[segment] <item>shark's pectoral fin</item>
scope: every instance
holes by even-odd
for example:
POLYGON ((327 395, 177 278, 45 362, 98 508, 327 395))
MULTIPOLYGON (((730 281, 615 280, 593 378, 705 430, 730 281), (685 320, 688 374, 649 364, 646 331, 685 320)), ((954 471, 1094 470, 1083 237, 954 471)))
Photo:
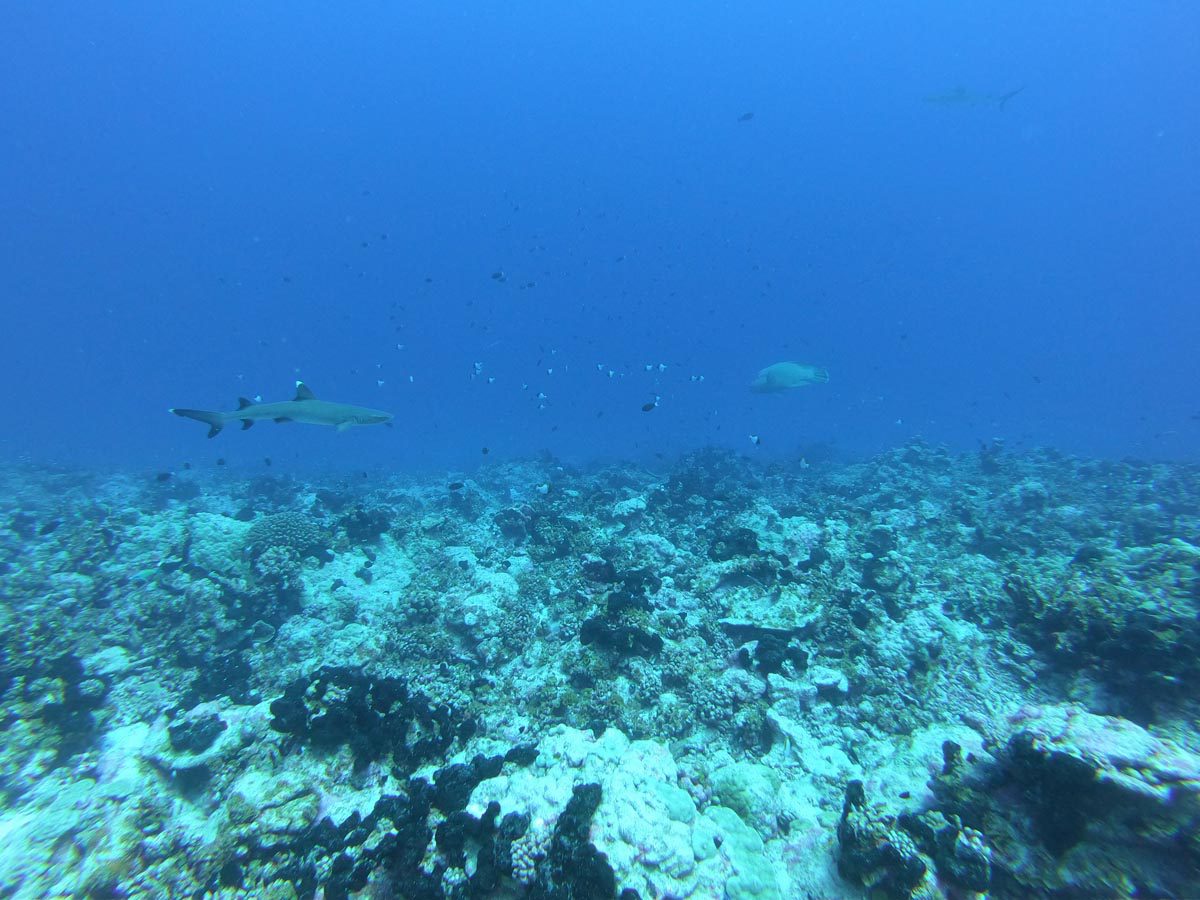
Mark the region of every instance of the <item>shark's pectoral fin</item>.
POLYGON ((276 423, 284 423, 294 421, 290 418, 286 417, 277 417, 272 420, 276 423))
POLYGON ((340 423, 336 427, 336 431, 342 432, 352 427, 355 423, 352 421, 345 421, 340 423))
POLYGON ((254 420, 250 419, 242 419, 242 430, 246 430, 250 428, 254 424, 254 420))

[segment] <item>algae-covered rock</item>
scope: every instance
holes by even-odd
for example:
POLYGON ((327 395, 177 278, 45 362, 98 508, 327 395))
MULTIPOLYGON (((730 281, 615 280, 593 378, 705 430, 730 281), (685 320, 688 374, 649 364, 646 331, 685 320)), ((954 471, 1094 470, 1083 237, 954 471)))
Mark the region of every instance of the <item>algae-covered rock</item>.
POLYGON ((842 817, 838 825, 838 869, 843 877, 866 888, 872 895, 892 900, 909 900, 918 896, 917 891, 929 876, 929 866, 912 837, 897 825, 895 817, 867 801, 861 780, 850 781, 847 787, 842 817))
POLYGON ((217 573, 230 573, 234 571, 243 549, 247 542, 247 535, 252 526, 231 517, 204 512, 199 512, 189 520, 190 536, 189 561, 204 570, 217 573))
POLYGON ((718 768, 711 773, 710 780, 715 797, 721 804, 734 810, 746 822, 763 834, 770 834, 776 829, 777 800, 781 783, 779 778, 773 770, 762 764, 743 762, 738 762, 718 768))
POLYGON ((985 857, 997 879, 1015 885, 1028 896, 1189 896, 1200 870, 1200 756, 1125 719, 1093 714, 1071 704, 1021 707, 1005 724, 1010 736, 992 762, 973 764, 950 753, 946 770, 930 784, 953 831, 923 815, 926 843, 934 848, 939 870, 966 884, 982 882, 985 857), (956 821, 959 810, 964 820, 980 825, 990 844, 956 821))
POLYGON ((731 900, 776 900, 781 897, 773 867, 764 854, 764 845, 758 834, 746 824, 734 810, 724 806, 711 806, 703 814, 715 827, 715 834, 719 841, 720 854, 731 866, 732 874, 725 883, 725 896, 731 900))

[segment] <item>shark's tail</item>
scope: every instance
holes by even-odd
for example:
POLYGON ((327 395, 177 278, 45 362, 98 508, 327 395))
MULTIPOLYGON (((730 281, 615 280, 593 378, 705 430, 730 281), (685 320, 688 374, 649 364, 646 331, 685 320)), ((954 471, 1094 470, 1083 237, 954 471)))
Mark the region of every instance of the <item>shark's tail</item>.
POLYGON ((193 409, 173 408, 168 410, 178 416, 198 420, 210 426, 207 438, 213 438, 221 431, 225 423, 223 414, 219 412, 193 409))
POLYGON ((1000 110, 1003 111, 1006 103, 1025 89, 1025 84, 1016 89, 1008 92, 1000 96, 998 105, 1000 110))

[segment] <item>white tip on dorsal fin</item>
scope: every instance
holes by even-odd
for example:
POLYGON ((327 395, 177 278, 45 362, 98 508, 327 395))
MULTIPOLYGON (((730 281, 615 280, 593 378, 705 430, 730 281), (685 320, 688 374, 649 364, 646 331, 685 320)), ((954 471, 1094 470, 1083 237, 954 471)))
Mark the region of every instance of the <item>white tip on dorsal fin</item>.
POLYGON ((305 400, 312 400, 316 399, 314 394, 310 388, 304 383, 300 381, 296 381, 296 393, 294 400, 298 401, 305 400))

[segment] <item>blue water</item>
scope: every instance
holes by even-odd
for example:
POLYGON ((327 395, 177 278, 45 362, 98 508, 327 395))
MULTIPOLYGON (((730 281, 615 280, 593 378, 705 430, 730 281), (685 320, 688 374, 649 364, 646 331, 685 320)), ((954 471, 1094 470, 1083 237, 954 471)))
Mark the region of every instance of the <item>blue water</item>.
POLYGON ((566 459, 665 455, 710 443, 780 457, 824 444, 861 454, 920 437, 964 449, 994 438, 1091 454, 1189 459, 1200 449, 1200 166, 1200 12, 1193 3, 1037 5, 1024 0, 991 10, 956 3, 370 4, 19 4, 6 9, 0 43, 0 382, 5 385, 0 457, 168 466, 226 458, 233 464, 454 467, 548 450, 566 459), (300 377, 323 397, 394 410, 398 427, 350 431, 266 424, 206 442, 202 426, 167 415, 168 406, 232 409, 239 395, 285 400, 300 377), (754 396, 746 386, 760 367, 787 358, 828 367, 832 381, 784 396, 754 396), (961 87, 978 103, 928 103, 961 87))

